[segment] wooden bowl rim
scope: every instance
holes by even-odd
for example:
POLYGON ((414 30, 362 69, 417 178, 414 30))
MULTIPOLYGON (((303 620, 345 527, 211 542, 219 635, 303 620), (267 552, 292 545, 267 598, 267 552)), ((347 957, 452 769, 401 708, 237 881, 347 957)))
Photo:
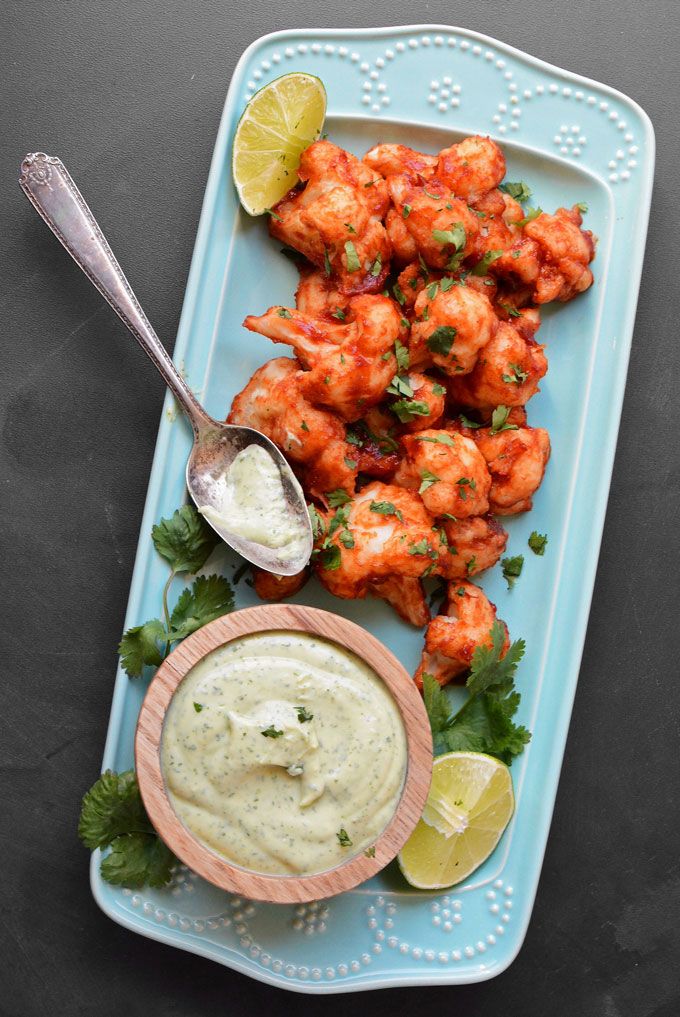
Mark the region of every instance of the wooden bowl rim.
POLYGON ((353 622, 328 611, 300 605, 278 604, 246 608, 218 618, 183 640, 161 665, 150 684, 141 707, 135 734, 135 763, 140 792, 150 820, 163 841, 184 864, 217 887, 251 899, 280 903, 301 903, 345 892, 372 877, 395 857, 420 819, 430 786, 432 767, 432 740, 427 714, 421 697, 410 675, 396 657, 374 636, 353 622), (407 739, 407 766, 402 793, 392 818, 375 842, 375 856, 369 857, 361 852, 335 868, 304 876, 257 873, 235 865, 198 840, 178 818, 168 796, 160 762, 160 746, 165 715, 176 689, 192 667, 212 651, 237 638, 263 631, 304 631, 337 643, 367 663, 387 686, 398 707, 407 739))

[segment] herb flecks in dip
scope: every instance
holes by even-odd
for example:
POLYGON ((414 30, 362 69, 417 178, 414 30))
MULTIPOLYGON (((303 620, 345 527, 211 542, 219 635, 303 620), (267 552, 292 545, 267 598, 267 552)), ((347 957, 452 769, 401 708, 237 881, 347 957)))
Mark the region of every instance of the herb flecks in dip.
POLYGON ((262 446, 251 444, 237 454, 225 474, 221 476, 216 505, 199 506, 198 510, 210 523, 221 529, 277 551, 279 558, 285 562, 298 558, 308 533, 289 510, 277 464, 262 446))
POLYGON ((208 654, 182 681, 168 709, 161 744, 161 761, 170 799, 179 818, 196 837, 234 863, 254 871, 275 874, 311 874, 333 868, 372 845, 393 817, 403 786, 407 759, 406 738, 399 710, 386 687, 370 667, 346 649, 306 633, 276 631, 241 637, 208 654))

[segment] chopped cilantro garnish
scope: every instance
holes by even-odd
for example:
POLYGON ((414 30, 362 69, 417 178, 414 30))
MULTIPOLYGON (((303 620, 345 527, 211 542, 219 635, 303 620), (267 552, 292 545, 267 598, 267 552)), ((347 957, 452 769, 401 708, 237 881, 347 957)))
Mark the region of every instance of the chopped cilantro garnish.
POLYGON ((273 724, 267 728, 259 733, 263 736, 269 738, 279 738, 284 734, 283 730, 276 729, 273 724))
POLYGON ((341 828, 336 835, 341 846, 346 847, 352 846, 353 843, 345 829, 341 828))
POLYGON ((445 432, 441 432, 441 434, 435 437, 429 436, 424 436, 416 435, 414 440, 425 442, 445 445, 449 447, 455 447, 455 443, 453 437, 449 434, 445 432))
POLYGON ((528 372, 524 371, 519 364, 510 363, 508 367, 510 373, 502 375, 502 380, 506 383, 512 383, 520 385, 526 381, 528 377, 528 372))
POLYGON ((404 306, 406 302, 405 296, 398 282, 393 285, 392 289, 395 298, 401 306, 404 306))
POLYGON ((492 415, 490 435, 494 435, 505 430, 509 430, 518 429, 517 425, 512 423, 507 422, 510 412, 510 408, 503 405, 499 405, 494 410, 492 415))
POLYGON ((345 490, 341 489, 335 489, 335 490, 326 494, 326 496, 329 506, 336 507, 344 505, 352 500, 345 490))
POLYGON ((515 200, 519 203, 523 204, 528 201, 532 193, 531 188, 523 181, 517 182, 507 182, 499 185, 499 189, 510 195, 515 200))
POLYGON ((458 252, 464 247, 466 242, 466 231, 461 223, 452 224, 451 229, 445 230, 433 229, 432 236, 436 243, 443 245, 452 244, 458 252))
POLYGON ((450 355, 457 331, 454 326, 447 326, 443 325, 436 328, 431 334, 426 341, 426 345, 430 352, 438 354, 447 357, 450 355))
POLYGON ((527 215, 522 219, 513 223, 516 226, 522 228, 542 214, 542 209, 539 207, 535 208, 529 208, 527 211, 527 215))
POLYGON ((348 240, 346 241, 344 246, 346 255, 346 261, 347 271, 351 273, 359 270, 361 266, 359 258, 357 254, 355 246, 353 242, 348 240))
POLYGON ((474 276, 484 276, 487 272, 488 267, 496 260, 502 256, 504 252, 501 250, 491 250, 486 252, 479 262, 472 268, 471 273, 474 276))
POLYGON ((291 313, 288 309, 284 307, 280 307, 277 312, 278 316, 288 319, 292 317, 291 313))
POLYGON ((440 478, 428 470, 421 471, 421 483, 419 489, 419 494, 423 493, 432 486, 440 481, 440 478))
POLYGON ((370 511, 387 516, 395 515, 401 523, 403 521, 403 516, 400 510, 392 503, 388 501, 379 501, 381 502, 372 501, 370 505, 370 511))
POLYGON ((430 412, 429 406, 427 402, 410 399, 402 399, 393 403, 390 408, 397 416, 402 423, 407 423, 413 420, 417 416, 428 416, 430 412))
POLYGON ((548 539, 547 534, 541 534, 533 530, 528 539, 528 546, 536 555, 543 556, 548 539))
POLYGON ((523 555, 519 555, 512 557, 506 557, 501 560, 502 571, 503 575, 506 580, 508 585, 508 589, 512 589, 517 579, 521 574, 524 561, 523 555))

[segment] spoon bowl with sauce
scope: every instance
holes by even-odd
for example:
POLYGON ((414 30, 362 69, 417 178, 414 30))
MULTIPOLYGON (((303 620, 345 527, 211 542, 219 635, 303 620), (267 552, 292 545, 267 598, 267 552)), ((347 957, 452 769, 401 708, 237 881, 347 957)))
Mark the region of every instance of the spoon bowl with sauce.
POLYGON ((222 539, 250 562, 277 575, 293 575, 301 571, 310 559, 313 543, 311 524, 302 489, 281 452, 268 437, 251 428, 217 422, 206 413, 174 365, 147 318, 91 212, 61 160, 41 153, 28 154, 21 164, 20 186, 50 229, 138 341, 160 373, 193 427, 194 443, 186 468, 187 488, 198 509, 222 539))

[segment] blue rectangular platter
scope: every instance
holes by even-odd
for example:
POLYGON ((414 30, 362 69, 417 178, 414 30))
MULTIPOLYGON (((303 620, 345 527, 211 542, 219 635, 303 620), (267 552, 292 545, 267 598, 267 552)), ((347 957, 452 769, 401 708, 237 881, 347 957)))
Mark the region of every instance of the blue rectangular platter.
MULTIPOLYGON (((509 592, 497 568, 480 580, 513 635, 525 637, 528 650, 517 677, 522 700, 519 720, 533 731, 532 743, 512 767, 517 800, 515 817, 496 851, 468 882, 442 894, 410 891, 394 866, 354 892, 305 906, 264 905, 231 897, 180 868, 168 889, 135 891, 111 887, 100 879, 98 852, 92 858, 91 879, 95 899, 110 917, 138 933, 202 955, 279 987, 321 993, 405 985, 466 983, 494 977, 511 963, 520 948, 529 922, 548 834, 581 657, 615 451, 647 227, 654 163, 654 134, 648 117, 632 100, 606 86, 549 65, 490 38, 447 26, 413 26, 389 29, 284 31, 259 39, 241 57, 230 86, 216 142, 175 349, 175 359, 210 413, 221 419, 255 368, 281 351, 241 327, 243 317, 276 303, 291 304, 297 273, 268 236, 264 219, 251 219, 240 210, 230 177, 231 138, 245 103, 255 90, 282 73, 301 69, 321 76, 328 90, 329 138, 359 155, 378 141, 398 141, 433 153, 468 133, 491 134, 505 147, 509 179, 526 179, 534 190, 533 201, 548 210, 585 201, 590 208, 585 223, 599 237, 593 288, 568 305, 545 308, 539 339, 545 344, 550 369, 529 409, 530 423, 548 428, 554 452, 531 514, 508 519, 508 554, 524 553, 532 529, 550 535, 545 557, 526 556, 521 581, 509 592)), ((150 527, 184 501, 184 468, 191 443, 189 430, 168 395, 159 429, 125 626, 156 616, 167 571, 150 544, 150 527)), ((295 599, 341 613, 370 629, 412 670, 418 661, 423 638, 380 601, 339 602, 312 580, 295 599)), ((118 671, 103 766, 121 770, 133 765, 133 731, 146 686, 118 671)), ((231 578, 239 562, 226 548, 208 564, 231 578)), ((248 584, 237 585, 237 607, 257 602, 248 584)))

